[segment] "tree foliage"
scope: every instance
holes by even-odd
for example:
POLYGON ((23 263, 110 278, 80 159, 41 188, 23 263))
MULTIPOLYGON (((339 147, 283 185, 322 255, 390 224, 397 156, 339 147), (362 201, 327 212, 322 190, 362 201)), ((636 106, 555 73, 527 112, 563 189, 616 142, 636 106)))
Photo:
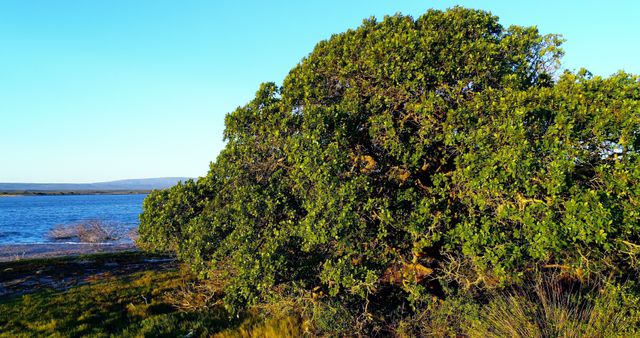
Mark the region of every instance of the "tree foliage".
POLYGON ((347 300, 371 300, 384 291, 412 304, 428 301, 430 294, 473 288, 490 288, 520 279, 530 268, 559 267, 584 275, 607 272, 623 277, 637 272, 640 247, 640 78, 621 72, 605 79, 582 70, 555 75, 560 63, 562 38, 555 35, 541 35, 535 27, 501 26, 497 18, 486 12, 456 7, 446 11, 431 10, 417 19, 401 15, 365 20, 361 26, 323 41, 287 75, 281 88, 272 83, 262 84, 253 101, 226 116, 225 147, 205 177, 150 194, 145 201, 140 228, 141 242, 149 247, 174 251, 204 274, 224 264, 229 274, 228 304, 243 306, 263 298, 277 285, 297 286, 347 300))

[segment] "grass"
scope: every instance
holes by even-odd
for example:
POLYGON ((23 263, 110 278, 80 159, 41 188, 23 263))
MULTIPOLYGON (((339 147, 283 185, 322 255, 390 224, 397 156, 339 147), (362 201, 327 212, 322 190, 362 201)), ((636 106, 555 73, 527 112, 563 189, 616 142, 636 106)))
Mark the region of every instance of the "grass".
MULTIPOLYGON (((274 338, 303 337, 305 334, 299 319, 293 316, 271 318, 264 320, 257 320, 247 319, 238 326, 213 335, 214 338, 274 338)), ((259 315, 253 318, 260 318, 259 315)))
MULTIPOLYGON (((265 320, 256 312, 252 311, 232 317, 216 299, 222 296, 219 284, 210 284, 203 286, 186 270, 174 269, 167 271, 141 271, 130 274, 100 275, 89 279, 88 284, 72 287, 65 291, 43 290, 24 295, 0 298, 0 337, 34 337, 38 336, 61 337, 165 337, 188 336, 192 337, 207 336, 230 337, 298 337, 300 332, 299 322, 294 318, 285 317, 265 320), (186 309, 181 307, 189 296, 195 297, 192 303, 200 299, 198 294, 185 291, 196 290, 210 293, 206 303, 186 309)), ((0 271, 6 270, 15 275, 29 271, 33 272, 46 266, 73 271, 78 260, 111 261, 115 259, 121 262, 139 260, 144 255, 139 253, 93 255, 76 258, 65 258, 5 263, 0 266, 0 271)))
MULTIPOLYGON (((364 319, 355 317, 339 302, 318 299, 308 294, 283 292, 269 301, 233 316, 226 310, 222 301, 224 281, 220 278, 201 281, 173 262, 159 269, 158 256, 148 264, 150 256, 139 252, 91 255, 71 258, 41 259, 0 264, 0 289, 3 281, 18 280, 29 274, 54 278, 56 272, 65 276, 83 273, 85 284, 61 290, 31 290, 29 294, 0 297, 0 337, 219 337, 252 337, 357 336, 365 332, 376 333, 360 325, 364 319), (107 270, 116 262, 121 266, 116 270, 107 270), (133 270, 125 266, 136 266, 133 270)), ((430 305, 414 311, 412 315, 382 320, 378 336, 410 337, 434 336, 442 337, 637 337, 640 320, 640 296, 625 286, 610 282, 585 283, 550 277, 538 279, 535 283, 497 293, 479 303, 467 297, 434 300, 430 305)))
POLYGON ((82 336, 105 337, 114 335, 119 336, 170 336, 185 335, 190 333, 207 334, 214 330, 223 330, 233 323, 222 308, 209 309, 205 312, 186 313, 177 311, 172 305, 165 300, 165 295, 178 287, 183 281, 184 276, 178 271, 162 272, 147 271, 120 278, 108 278, 86 285, 72 288, 66 292, 44 291, 18 297, 0 302, 0 324, 2 337, 65 336, 82 336))
POLYGON ((586 283, 563 280, 557 276, 545 276, 530 285, 497 294, 481 310, 478 317, 472 321, 468 332, 470 337, 561 337, 565 338, 592 337, 640 337, 637 325, 640 321, 637 305, 640 299, 632 293, 625 292, 625 287, 605 281, 586 283))

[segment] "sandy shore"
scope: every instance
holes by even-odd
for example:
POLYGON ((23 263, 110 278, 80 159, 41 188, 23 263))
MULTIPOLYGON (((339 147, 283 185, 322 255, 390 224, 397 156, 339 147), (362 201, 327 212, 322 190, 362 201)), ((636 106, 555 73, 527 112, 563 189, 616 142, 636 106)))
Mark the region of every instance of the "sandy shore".
POLYGON ((0 262, 12 261, 16 260, 38 258, 56 257, 65 256, 73 256, 85 254, 117 252, 137 250, 133 243, 119 244, 60 244, 55 243, 51 244, 24 244, 0 245, 0 262))

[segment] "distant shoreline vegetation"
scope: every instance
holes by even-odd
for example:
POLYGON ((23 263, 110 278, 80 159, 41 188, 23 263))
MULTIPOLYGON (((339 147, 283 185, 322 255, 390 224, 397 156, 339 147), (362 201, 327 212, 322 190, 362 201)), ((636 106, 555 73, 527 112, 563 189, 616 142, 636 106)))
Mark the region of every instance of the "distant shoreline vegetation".
POLYGON ((163 177, 159 178, 132 179, 93 183, 0 183, 0 196, 17 195, 96 195, 147 194, 154 190, 160 190, 168 188, 180 182, 188 181, 189 177, 163 177))
POLYGON ((0 197, 25 196, 37 196, 60 195, 117 195, 140 194, 148 194, 153 190, 126 190, 122 191, 118 190, 110 191, 94 190, 96 191, 88 190, 79 190, 77 191, 0 191, 0 197))

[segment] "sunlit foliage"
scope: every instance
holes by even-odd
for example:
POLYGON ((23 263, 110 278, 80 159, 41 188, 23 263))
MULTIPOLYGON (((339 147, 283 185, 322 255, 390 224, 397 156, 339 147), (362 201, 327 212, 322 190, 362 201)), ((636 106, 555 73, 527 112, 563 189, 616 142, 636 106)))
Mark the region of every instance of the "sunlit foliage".
POLYGON ((621 72, 605 79, 585 71, 559 73, 561 37, 541 34, 533 27, 503 27, 495 16, 483 11, 455 8, 445 11, 431 10, 417 19, 401 15, 365 20, 361 26, 320 42, 310 54, 291 70, 281 87, 271 83, 262 84, 253 100, 226 116, 225 147, 205 177, 151 194, 145 202, 140 227, 141 242, 148 247, 174 251, 203 275, 224 265, 230 281, 225 296, 229 308, 246 306, 267 297, 275 285, 294 286, 339 299, 366 312, 406 303, 408 307, 430 302, 433 295, 442 296, 462 290, 484 290, 519 281, 531 268, 558 268, 582 279, 598 273, 627 278, 637 273, 640 248, 640 78, 621 72))

